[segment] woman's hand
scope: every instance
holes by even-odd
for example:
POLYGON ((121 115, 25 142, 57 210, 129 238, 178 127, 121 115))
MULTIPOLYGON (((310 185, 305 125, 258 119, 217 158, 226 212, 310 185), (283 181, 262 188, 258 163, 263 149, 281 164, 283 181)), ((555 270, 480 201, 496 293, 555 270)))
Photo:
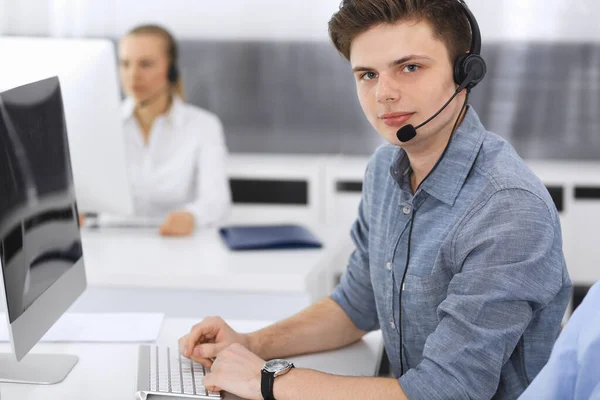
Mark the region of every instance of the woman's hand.
POLYGON ((164 236, 184 236, 189 235, 193 232, 195 223, 194 216, 190 212, 184 211, 178 211, 169 213, 162 224, 159 229, 159 233, 164 236))

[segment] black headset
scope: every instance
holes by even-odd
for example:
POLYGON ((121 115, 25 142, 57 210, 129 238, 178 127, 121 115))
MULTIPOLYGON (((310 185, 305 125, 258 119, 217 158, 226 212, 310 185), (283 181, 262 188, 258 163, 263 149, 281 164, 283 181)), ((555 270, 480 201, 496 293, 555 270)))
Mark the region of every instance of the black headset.
POLYGON ((179 78, 179 71, 175 63, 172 63, 169 68, 168 73, 168 80, 173 84, 177 82, 179 78))
POLYGON ((171 84, 175 84, 178 80, 180 76, 179 69, 177 65, 178 52, 178 48, 176 43, 173 38, 172 40, 171 59, 167 75, 168 80, 171 84))
POLYGON ((465 80, 469 79, 469 75, 472 74, 471 78, 466 87, 469 90, 482 81, 486 74, 487 68, 485 61, 480 55, 481 49, 481 36, 479 27, 477 21, 464 0, 458 0, 462 7, 469 22, 472 34, 470 50, 468 54, 462 55, 455 60, 454 67, 454 80, 457 85, 465 84, 465 80))

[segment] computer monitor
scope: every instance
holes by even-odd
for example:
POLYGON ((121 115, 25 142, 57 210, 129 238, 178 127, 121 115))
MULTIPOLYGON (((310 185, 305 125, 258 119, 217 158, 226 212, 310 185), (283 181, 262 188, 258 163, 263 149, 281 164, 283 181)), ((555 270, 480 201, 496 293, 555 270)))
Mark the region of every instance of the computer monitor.
POLYGON ((0 354, 0 382, 53 383, 62 381, 77 361, 77 356, 68 355, 27 354, 32 348, 80 295, 86 289, 86 282, 77 212, 77 207, 70 162, 69 147, 59 78, 54 77, 29 84, 0 93, 0 257, 2 284, 1 289, 6 305, 13 354, 0 354))
POLYGON ((78 206, 81 212, 101 212, 120 215, 129 215, 133 213, 133 200, 127 176, 125 146, 122 125, 116 55, 113 43, 107 40, 95 39, 78 40, 72 39, 0 37, 1 70, 0 79, 0 90, 6 90, 20 85, 54 76, 59 76, 63 95, 78 206))

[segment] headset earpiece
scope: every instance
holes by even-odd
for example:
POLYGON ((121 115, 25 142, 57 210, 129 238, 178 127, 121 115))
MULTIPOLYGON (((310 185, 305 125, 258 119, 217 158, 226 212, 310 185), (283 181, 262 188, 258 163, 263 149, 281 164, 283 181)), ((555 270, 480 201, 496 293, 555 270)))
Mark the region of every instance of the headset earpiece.
POLYGON ((481 47, 481 34, 477 21, 464 0, 459 0, 459 3, 462 7, 471 29, 471 46, 468 53, 457 57, 454 64, 454 80, 457 85, 461 86, 466 85, 467 90, 471 89, 484 79, 487 70, 486 63, 480 55, 481 47), (465 82, 468 78, 470 82, 465 82))
POLYGON ((175 63, 171 63, 170 67, 169 68, 167 77, 169 82, 173 84, 174 84, 178 81, 179 77, 179 71, 175 63))
POLYGON ((487 70, 486 63, 480 55, 476 54, 466 54, 458 57, 454 65, 454 80, 457 85, 462 85, 473 71, 472 77, 466 87, 469 90, 482 81, 486 74, 487 70))

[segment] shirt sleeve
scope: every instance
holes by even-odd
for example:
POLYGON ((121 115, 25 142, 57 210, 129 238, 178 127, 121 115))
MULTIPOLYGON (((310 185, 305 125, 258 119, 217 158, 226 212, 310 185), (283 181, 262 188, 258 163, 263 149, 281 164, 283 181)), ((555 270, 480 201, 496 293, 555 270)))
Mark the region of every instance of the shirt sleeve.
POLYGON ((231 206, 231 194, 226 169, 227 150, 221 122, 215 118, 214 125, 207 131, 201 133, 207 136, 197 155, 196 168, 196 193, 193 201, 184 206, 184 210, 190 211, 194 215, 196 227, 216 226, 228 217, 231 206))
MULTIPOLYGON (((498 387, 502 367, 508 360, 535 313, 552 301, 563 286, 564 261, 556 213, 552 213, 544 201, 528 191, 517 189, 505 189, 498 192, 471 213, 458 229, 453 239, 455 273, 448 287, 447 297, 437 309, 439 323, 436 329, 426 340, 422 362, 398 379, 409 399, 488 399, 493 397, 498 387)), ((556 329, 547 335, 558 334, 561 315, 557 318, 556 329)))
POLYGON ((340 284, 336 287, 331 295, 332 299, 337 302, 358 328, 367 332, 379 329, 379 324, 373 288, 371 282, 369 262, 369 219, 368 184, 369 178, 365 175, 362 196, 357 219, 353 225, 351 235, 355 248, 349 259, 347 269, 342 276, 340 284))

